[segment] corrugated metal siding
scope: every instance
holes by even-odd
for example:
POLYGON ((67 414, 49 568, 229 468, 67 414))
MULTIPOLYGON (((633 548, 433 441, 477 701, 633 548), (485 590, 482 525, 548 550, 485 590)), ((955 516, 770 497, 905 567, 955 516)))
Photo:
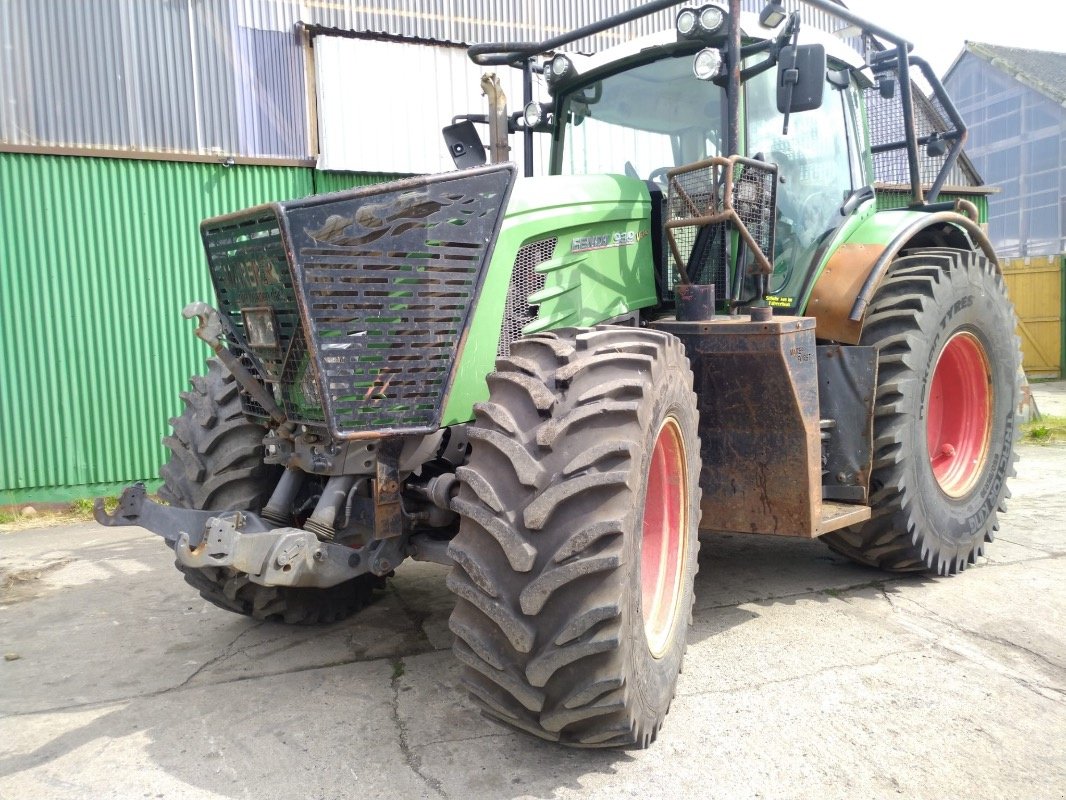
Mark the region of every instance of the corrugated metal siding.
POLYGON ((0 142, 21 145, 217 155, 304 158, 309 156, 303 51, 290 23, 281 31, 240 26, 237 3, 188 0, 145 3, 126 0, 94 0, 90 3, 61 0, 5 0, 0 8, 0 142))
POLYGON ((274 167, 225 167, 206 164, 0 154, 0 196, 19 200, 0 204, 0 383, 0 491, 126 481, 155 476, 164 454, 160 443, 169 418, 180 410, 179 392, 187 386, 188 375, 201 371, 208 350, 192 336, 192 325, 180 317, 181 308, 192 299, 213 299, 196 227, 201 218, 271 200, 303 196, 311 192, 312 173, 309 169, 274 167))
POLYGON ((322 194, 371 185, 401 178, 408 176, 397 174, 367 174, 344 172, 330 172, 318 171, 313 174, 313 193, 322 194))
MULTIPOLYGON (((550 0, 406 0, 256 0, 137 2, 126 0, 3 0, 0 4, 0 144, 213 155, 310 158, 303 49, 293 29, 296 21, 361 32, 386 33, 437 41, 464 43, 507 40, 541 40, 632 7, 632 0, 597 0, 593 3, 550 0)), ((674 11, 665 11, 576 44, 573 49, 598 49, 673 25, 674 11)), ((827 26, 827 15, 802 7, 807 24, 827 26)), ((743 0, 744 9, 758 11, 762 0, 743 0)))

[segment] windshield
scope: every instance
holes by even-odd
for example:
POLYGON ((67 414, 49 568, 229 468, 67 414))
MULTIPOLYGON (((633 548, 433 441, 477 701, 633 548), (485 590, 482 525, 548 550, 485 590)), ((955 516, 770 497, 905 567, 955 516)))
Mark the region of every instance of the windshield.
POLYGON ((661 178, 667 169, 720 154, 725 91, 712 83, 696 79, 692 72, 692 53, 685 53, 633 67, 577 86, 563 97, 560 105, 563 137, 554 171, 563 174, 619 173, 642 178, 661 178))

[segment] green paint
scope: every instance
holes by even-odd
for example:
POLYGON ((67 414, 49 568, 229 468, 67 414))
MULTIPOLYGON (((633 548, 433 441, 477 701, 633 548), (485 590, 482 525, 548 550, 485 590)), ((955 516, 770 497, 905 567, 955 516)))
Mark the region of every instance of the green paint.
POLYGON ((871 200, 859 208, 838 233, 816 270, 815 280, 810 283, 810 288, 799 305, 805 314, 814 284, 820 276, 831 258, 840 247, 846 244, 859 244, 886 245, 894 239, 898 233, 913 221, 928 216, 925 212, 905 210, 905 209, 882 211, 877 210, 875 202, 871 200))
POLYGON ((545 289, 530 300, 539 304, 539 317, 526 328, 527 333, 560 327, 585 326, 656 303, 650 229, 651 200, 644 182, 616 175, 560 176, 520 179, 515 187, 472 320, 444 412, 442 424, 449 425, 471 420, 473 404, 488 399, 485 377, 494 367, 507 291, 515 258, 521 246, 552 237, 559 238, 553 257, 537 269, 545 275, 545 289), (573 240, 607 236, 609 246, 572 253, 573 240), (614 234, 632 233, 635 243, 614 247, 614 234))
MULTIPOLYGON (((911 198, 910 191, 877 189, 877 210, 905 209, 910 205, 911 198)), ((937 202, 953 201, 957 199, 966 200, 975 204, 978 210, 978 221, 983 224, 988 222, 988 196, 984 194, 942 192, 938 197, 937 202)))
MULTIPOLYGON (((120 495, 123 490, 129 486, 129 480, 115 483, 94 483, 70 486, 38 487, 23 489, 0 489, 0 506, 19 506, 36 503, 70 503, 81 500, 89 500, 99 497, 112 497, 120 495)), ((151 495, 157 492, 162 482, 157 479, 144 481, 148 491, 151 495)))
POLYGON ((372 183, 387 177, 340 173, 316 173, 309 169, 0 153, 0 300, 0 502, 58 502, 116 490, 130 481, 155 478, 166 454, 160 439, 169 432, 168 419, 181 411, 180 392, 188 387, 188 376, 202 372, 209 352, 192 334, 193 325, 179 313, 190 300, 214 300, 199 235, 200 220, 266 202, 372 183))

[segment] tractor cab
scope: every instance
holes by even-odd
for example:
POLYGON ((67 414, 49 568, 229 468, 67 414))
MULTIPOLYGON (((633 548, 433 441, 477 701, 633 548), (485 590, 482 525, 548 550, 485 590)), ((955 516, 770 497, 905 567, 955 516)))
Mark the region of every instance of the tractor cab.
MULTIPOLYGON (((717 274, 690 275, 695 283, 717 283, 720 311, 766 299, 772 305, 796 313, 810 262, 821 245, 842 227, 845 218, 873 199, 873 167, 861 112, 862 92, 873 80, 860 55, 824 32, 804 29, 798 40, 806 59, 794 97, 804 99, 801 113, 779 108, 779 89, 788 71, 774 55, 775 31, 760 27, 757 15, 744 13, 740 24, 745 48, 759 51, 743 58, 739 83, 727 81, 722 53, 710 45, 722 41, 718 32, 699 35, 683 13, 678 15, 678 30, 645 37, 591 57, 561 53, 544 62, 544 74, 554 101, 547 116, 552 139, 550 171, 553 175, 621 174, 645 180, 655 201, 664 202, 670 193, 669 172, 710 159, 737 156, 751 159, 750 172, 763 164, 777 168, 767 197, 753 197, 750 182, 746 202, 760 204, 774 235, 765 237, 769 252, 762 253, 773 267, 761 298, 755 281, 741 282, 734 293, 721 264, 717 274), (730 136, 729 93, 734 90, 739 113, 735 131, 730 136)), ((698 272, 701 265, 691 264, 687 272, 698 272)), ((683 257, 692 261, 690 248, 683 257)))

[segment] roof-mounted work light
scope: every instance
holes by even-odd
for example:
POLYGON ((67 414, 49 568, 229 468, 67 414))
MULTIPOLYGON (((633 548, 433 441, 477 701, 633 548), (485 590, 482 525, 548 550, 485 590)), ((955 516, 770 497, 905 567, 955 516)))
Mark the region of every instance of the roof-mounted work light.
POLYGON ((725 12, 721 7, 714 5, 708 5, 701 8, 699 14, 699 27, 704 33, 711 34, 717 33, 723 26, 725 19, 725 12))
POLYGON ((576 69, 572 60, 567 56, 560 53, 544 63, 543 70, 549 93, 553 95, 559 84, 575 76, 576 69))
POLYGON ((759 20, 761 26, 768 28, 776 28, 783 22, 787 15, 783 5, 783 0, 769 0, 760 13, 759 20))
POLYGON ((686 8, 681 10, 678 14, 676 20, 676 27, 678 34, 682 37, 688 37, 692 35, 696 28, 698 20, 697 14, 694 10, 686 8))
POLYGON ((685 8, 678 12, 676 19, 676 27, 679 38, 684 39, 692 39, 710 42, 721 37, 726 27, 727 14, 724 8, 716 4, 707 4, 697 9, 685 8))

